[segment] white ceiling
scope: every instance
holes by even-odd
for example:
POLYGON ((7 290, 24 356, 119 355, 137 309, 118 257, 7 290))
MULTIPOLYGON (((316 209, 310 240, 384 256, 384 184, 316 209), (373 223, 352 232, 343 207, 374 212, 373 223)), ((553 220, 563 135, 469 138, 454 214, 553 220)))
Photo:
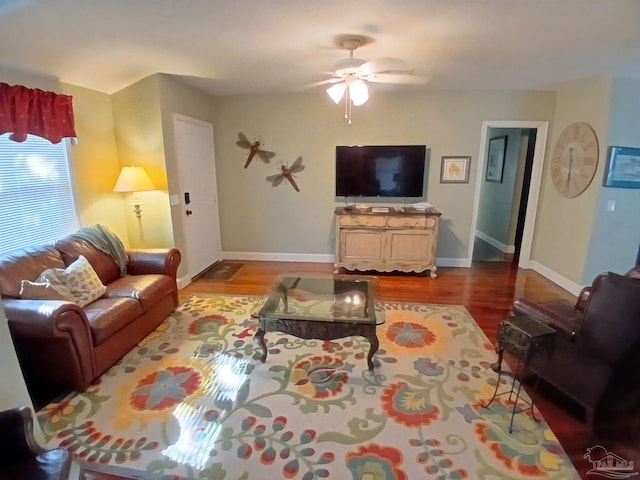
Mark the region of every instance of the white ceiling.
POLYGON ((424 86, 388 86, 376 84, 375 88, 472 89, 548 89, 562 82, 599 75, 640 76, 640 0, 0 0, 0 66, 57 77, 64 82, 108 93, 119 90, 144 77, 158 72, 179 75, 191 84, 217 95, 286 92, 298 91, 310 83, 326 79, 337 61, 349 56, 335 45, 335 37, 342 34, 363 34, 374 40, 356 51, 356 56, 365 60, 386 57, 398 58, 431 80, 424 86))

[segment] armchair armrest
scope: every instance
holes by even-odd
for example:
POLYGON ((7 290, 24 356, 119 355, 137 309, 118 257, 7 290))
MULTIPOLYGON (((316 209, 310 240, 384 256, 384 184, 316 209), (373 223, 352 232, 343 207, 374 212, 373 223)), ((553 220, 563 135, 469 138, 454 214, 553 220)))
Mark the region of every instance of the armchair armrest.
POLYGON ((640 279, 640 265, 639 265, 632 268, 627 272, 625 274, 626 277, 628 277, 636 279, 640 279))
POLYGON ((0 478, 5 479, 56 479, 60 480, 70 478, 71 466, 77 456, 61 447, 50 450, 46 450, 38 444, 33 434, 33 420, 30 408, 23 406, 0 412, 0 478))
POLYGON ((582 289, 579 295, 575 305, 575 308, 583 312, 585 308, 591 295, 592 288, 591 286, 587 286, 582 289))
POLYGON ((79 391, 83 391, 90 385, 95 369, 95 360, 92 334, 86 315, 78 305, 66 301, 48 300, 4 299, 3 304, 11 333, 22 368, 26 368, 35 376, 72 387, 79 391), (62 370, 59 365, 65 365, 62 370))
POLYGON ((181 261, 181 254, 179 250, 175 248, 169 249, 150 249, 132 250, 128 251, 129 261, 127 269, 130 275, 154 274, 165 274, 175 279, 177 275, 177 270, 181 261))
POLYGON ((24 460, 40 454, 44 452, 43 448, 39 446, 33 435, 33 422, 30 409, 24 406, 14 408, 0 412, 0 469, 4 466, 24 460))
POLYGON ((579 325, 579 321, 581 312, 573 307, 570 302, 562 301, 555 301, 540 303, 533 302, 522 298, 514 300, 510 313, 511 316, 516 316, 523 315, 534 319, 557 330, 562 334, 568 336, 573 337, 579 325))

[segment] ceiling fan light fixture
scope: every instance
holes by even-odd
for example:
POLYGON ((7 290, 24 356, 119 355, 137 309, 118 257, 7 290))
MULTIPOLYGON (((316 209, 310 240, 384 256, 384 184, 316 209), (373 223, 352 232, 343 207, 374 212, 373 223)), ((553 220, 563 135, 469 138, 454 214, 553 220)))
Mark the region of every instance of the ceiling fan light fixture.
POLYGON ((339 83, 329 87, 326 91, 327 93, 334 102, 335 104, 339 104, 343 96, 346 89, 346 83, 339 83))
POLYGON ((349 88, 350 97, 352 101, 355 106, 359 106, 363 104, 368 100, 369 96, 368 92, 368 88, 365 82, 361 79, 357 79, 350 83, 349 88))

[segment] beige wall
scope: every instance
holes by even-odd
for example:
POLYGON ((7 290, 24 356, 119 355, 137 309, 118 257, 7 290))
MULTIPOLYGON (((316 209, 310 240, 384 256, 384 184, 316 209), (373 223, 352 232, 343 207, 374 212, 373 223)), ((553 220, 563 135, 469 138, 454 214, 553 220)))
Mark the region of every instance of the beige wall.
POLYGON ((80 223, 84 226, 100 223, 108 227, 124 241, 128 245, 128 228, 122 213, 124 207, 122 195, 112 191, 120 170, 115 139, 111 98, 106 94, 66 84, 62 84, 62 92, 73 96, 74 114, 78 142, 70 147, 70 157, 80 223))
POLYGON ((594 211, 604 170, 607 146, 609 105, 611 100, 611 80, 603 77, 572 82, 557 90, 557 106, 551 127, 543 177, 541 196, 536 224, 536 232, 533 245, 532 258, 557 274, 579 285, 583 283, 583 272, 585 268, 594 219, 594 211), (574 198, 565 198, 556 191, 551 180, 548 166, 555 142, 563 130, 573 122, 585 122, 591 125, 599 140, 599 161, 595 178, 585 192, 574 198))
POLYGON ((165 162, 158 76, 151 76, 135 83, 128 87, 117 92, 112 95, 116 141, 120 166, 140 166, 145 168, 157 190, 137 193, 125 194, 125 207, 122 213, 127 223, 129 234, 129 243, 136 248, 145 247, 152 248, 173 247, 174 243, 168 192, 167 172, 165 162), (142 202, 142 217, 137 219, 130 204, 137 195, 142 202))
POLYGON ((214 99, 215 119, 214 130, 221 213, 222 249, 227 252, 255 253, 284 252, 306 254, 331 255, 334 251, 333 209, 344 201, 334 197, 334 150, 336 145, 367 144, 426 144, 430 150, 427 199, 443 212, 437 256, 441 258, 467 258, 482 122, 488 120, 525 120, 548 121, 552 119, 555 97, 552 92, 448 92, 391 94, 376 90, 367 104, 353 110, 353 125, 348 125, 343 117, 343 105, 335 106, 322 90, 297 94, 218 97, 214 99), (469 184, 439 184, 441 157, 445 155, 468 155, 472 157, 469 184), (247 152, 235 145, 240 130, 251 139, 260 135, 265 143, 264 147, 277 153, 269 165, 255 159, 246 171, 243 167, 247 152), (277 173, 280 163, 293 161, 301 155, 306 168, 296 178, 302 192, 296 193, 287 183, 273 188, 264 177, 277 173))

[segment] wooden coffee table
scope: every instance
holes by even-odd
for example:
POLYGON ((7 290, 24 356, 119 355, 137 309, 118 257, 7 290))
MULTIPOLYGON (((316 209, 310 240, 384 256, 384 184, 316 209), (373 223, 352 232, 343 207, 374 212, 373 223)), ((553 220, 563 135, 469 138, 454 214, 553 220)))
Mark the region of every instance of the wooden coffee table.
POLYGON ((353 336, 364 336, 370 343, 367 361, 369 370, 374 369, 373 356, 379 348, 376 327, 384 323, 384 310, 382 306, 376 308, 374 300, 374 277, 357 277, 349 275, 317 276, 300 276, 280 276, 272 288, 268 298, 257 313, 259 328, 254 338, 261 347, 263 353, 260 360, 264 363, 267 357, 267 345, 264 337, 267 332, 276 331, 304 339, 331 340, 353 336))

